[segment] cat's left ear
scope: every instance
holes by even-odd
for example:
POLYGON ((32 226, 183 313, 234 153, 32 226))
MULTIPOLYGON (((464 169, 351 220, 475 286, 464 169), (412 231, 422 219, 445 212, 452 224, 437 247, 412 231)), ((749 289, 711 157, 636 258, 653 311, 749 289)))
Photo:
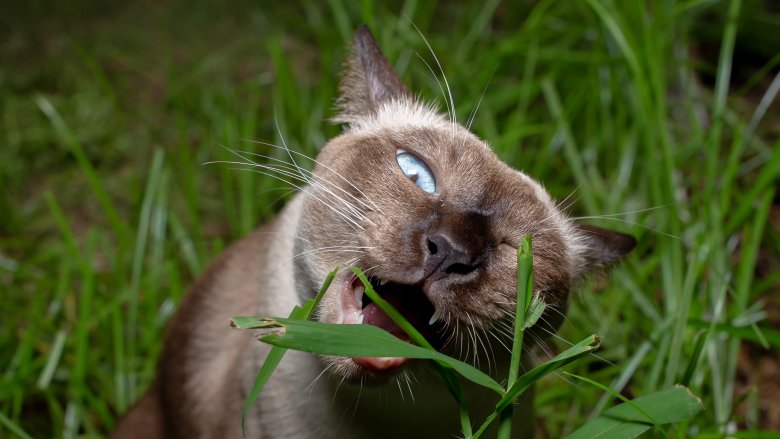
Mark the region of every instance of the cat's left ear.
POLYGON ((635 247, 637 242, 635 238, 629 235, 589 225, 580 224, 576 224, 576 232, 579 236, 578 242, 583 245, 582 256, 585 260, 586 266, 585 271, 593 271, 601 268, 605 268, 615 264, 625 256, 635 247))
POLYGON ((349 123, 373 113, 384 101, 406 97, 411 97, 411 94, 394 71, 391 65, 381 51, 369 28, 365 25, 361 25, 356 32, 351 53, 345 64, 339 89, 341 95, 336 102, 339 112, 332 120, 339 122, 349 123))

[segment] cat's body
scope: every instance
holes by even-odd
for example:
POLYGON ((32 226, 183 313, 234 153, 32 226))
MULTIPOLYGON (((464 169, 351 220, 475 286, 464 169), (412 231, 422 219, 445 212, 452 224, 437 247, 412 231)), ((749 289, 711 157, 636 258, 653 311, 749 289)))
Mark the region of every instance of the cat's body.
MULTIPOLYGON (((119 425, 113 437, 241 437, 241 408, 268 348, 254 340, 254 334, 229 328, 229 318, 239 315, 284 315, 315 293, 327 273, 337 265, 352 264, 368 271, 379 290, 420 329, 428 330, 440 348, 467 361, 478 358, 501 380, 505 375, 507 353, 502 348, 514 309, 516 249, 523 234, 534 235, 535 293, 544 299, 550 311, 542 320, 550 331, 558 327, 571 286, 593 267, 609 265, 633 247, 633 238, 577 225, 565 217, 538 183, 502 163, 485 144, 459 125, 413 99, 395 75, 366 28, 359 29, 344 80, 339 118, 349 128, 323 148, 312 176, 299 171, 294 163, 283 170, 309 183, 285 208, 277 219, 230 247, 193 286, 168 328, 155 384, 119 425)), ((438 377, 425 365, 400 359, 321 358, 289 351, 245 421, 247 438, 354 438, 453 437, 459 434, 457 408, 438 377), (411 371, 414 377, 409 384, 401 372, 411 371)), ((353 277, 343 269, 324 298, 317 317, 323 322, 372 324, 392 331, 397 328, 381 319, 374 304, 366 304, 353 277)), ((476 423, 496 402, 495 394, 467 386, 467 395, 476 423)), ((517 410, 513 437, 523 437, 531 430, 530 407, 526 400, 517 410)))

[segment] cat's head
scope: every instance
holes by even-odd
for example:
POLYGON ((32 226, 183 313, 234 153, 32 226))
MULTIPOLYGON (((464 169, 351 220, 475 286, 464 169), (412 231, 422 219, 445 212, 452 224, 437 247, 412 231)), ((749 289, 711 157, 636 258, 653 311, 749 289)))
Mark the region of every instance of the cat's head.
MULTIPOLYGON (((566 216, 538 182, 502 162, 486 143, 448 117, 414 98, 394 72, 366 26, 357 31, 352 53, 347 62, 340 90, 338 121, 347 124, 343 134, 331 140, 319 154, 311 185, 304 190, 304 210, 299 228, 297 271, 301 291, 310 295, 336 265, 358 266, 370 276, 375 289, 440 348, 458 355, 459 336, 474 341, 472 331, 489 332, 507 341, 513 319, 516 293, 517 249, 524 235, 533 235, 534 291, 548 306, 539 324, 553 332, 560 323, 567 304, 569 290, 588 273, 614 263, 634 247, 633 237, 575 223, 566 216)), ((373 304, 366 302, 361 285, 348 270, 342 270, 324 297, 318 319, 328 323, 373 324, 402 337, 402 332, 373 304)), ((372 376, 405 363, 404 359, 367 359, 327 358, 336 373, 348 378, 372 376)), ((468 352, 485 349, 473 345, 468 352)))

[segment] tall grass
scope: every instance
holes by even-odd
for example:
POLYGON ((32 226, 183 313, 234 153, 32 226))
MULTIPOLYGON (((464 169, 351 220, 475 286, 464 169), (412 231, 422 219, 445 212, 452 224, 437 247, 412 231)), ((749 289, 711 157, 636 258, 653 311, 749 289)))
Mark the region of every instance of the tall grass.
MULTIPOLYGON (((608 0, 513 2, 490 1, 456 6, 426 2, 332 2, 270 7, 249 2, 218 6, 174 2, 161 9, 142 4, 109 10, 86 1, 62 11, 58 22, 40 4, 18 5, 2 19, 11 36, 2 47, 0 143, 0 286, 4 290, 0 330, 0 432, 11 437, 102 436, 150 381, 165 325, 187 285, 222 247, 271 217, 291 193, 287 186, 260 175, 202 162, 231 159, 230 148, 284 158, 277 149, 247 140, 282 143, 311 156, 339 129, 329 124, 339 71, 351 33, 362 21, 371 25, 388 57, 413 90, 446 106, 436 79, 420 59, 435 65, 414 24, 421 30, 437 54, 452 91, 458 119, 488 141, 502 158, 533 176, 584 221, 634 234, 640 242, 632 257, 614 272, 609 282, 592 283, 575 295, 562 330, 544 349, 557 350, 594 332, 602 335, 602 350, 570 368, 571 373, 605 383, 627 396, 647 394, 685 380, 703 400, 706 410, 679 436, 761 429, 762 389, 738 380, 739 356, 747 344, 777 355, 780 335, 765 322, 764 298, 776 291, 779 275, 756 276, 757 260, 776 257, 780 234, 767 223, 780 173, 780 142, 772 137, 778 79, 771 64, 744 85, 755 100, 734 91, 734 46, 756 1, 617 2, 608 0), (691 56, 704 31, 717 35, 720 53, 714 58, 691 56)), ((545 379, 537 390, 538 433, 558 438, 611 405, 613 396, 591 385, 569 384, 560 376, 545 379)), ((764 22, 777 25, 777 18, 767 13, 764 22)))

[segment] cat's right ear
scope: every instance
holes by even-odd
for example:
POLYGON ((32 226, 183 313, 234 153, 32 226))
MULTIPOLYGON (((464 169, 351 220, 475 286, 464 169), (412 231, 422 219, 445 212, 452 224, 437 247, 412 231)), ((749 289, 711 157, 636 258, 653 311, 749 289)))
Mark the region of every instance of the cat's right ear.
POLYGON ((365 25, 361 25, 356 32, 351 52, 345 64, 339 89, 340 95, 336 103, 339 113, 332 119, 336 122, 349 123, 373 113, 386 100, 410 97, 411 94, 394 71, 391 65, 382 53, 369 28, 365 25))
POLYGON ((583 251, 581 255, 585 262, 585 271, 589 272, 612 266, 627 255, 636 246, 637 242, 635 238, 626 234, 589 225, 580 224, 576 224, 575 228, 578 235, 579 241, 583 246, 583 251))

